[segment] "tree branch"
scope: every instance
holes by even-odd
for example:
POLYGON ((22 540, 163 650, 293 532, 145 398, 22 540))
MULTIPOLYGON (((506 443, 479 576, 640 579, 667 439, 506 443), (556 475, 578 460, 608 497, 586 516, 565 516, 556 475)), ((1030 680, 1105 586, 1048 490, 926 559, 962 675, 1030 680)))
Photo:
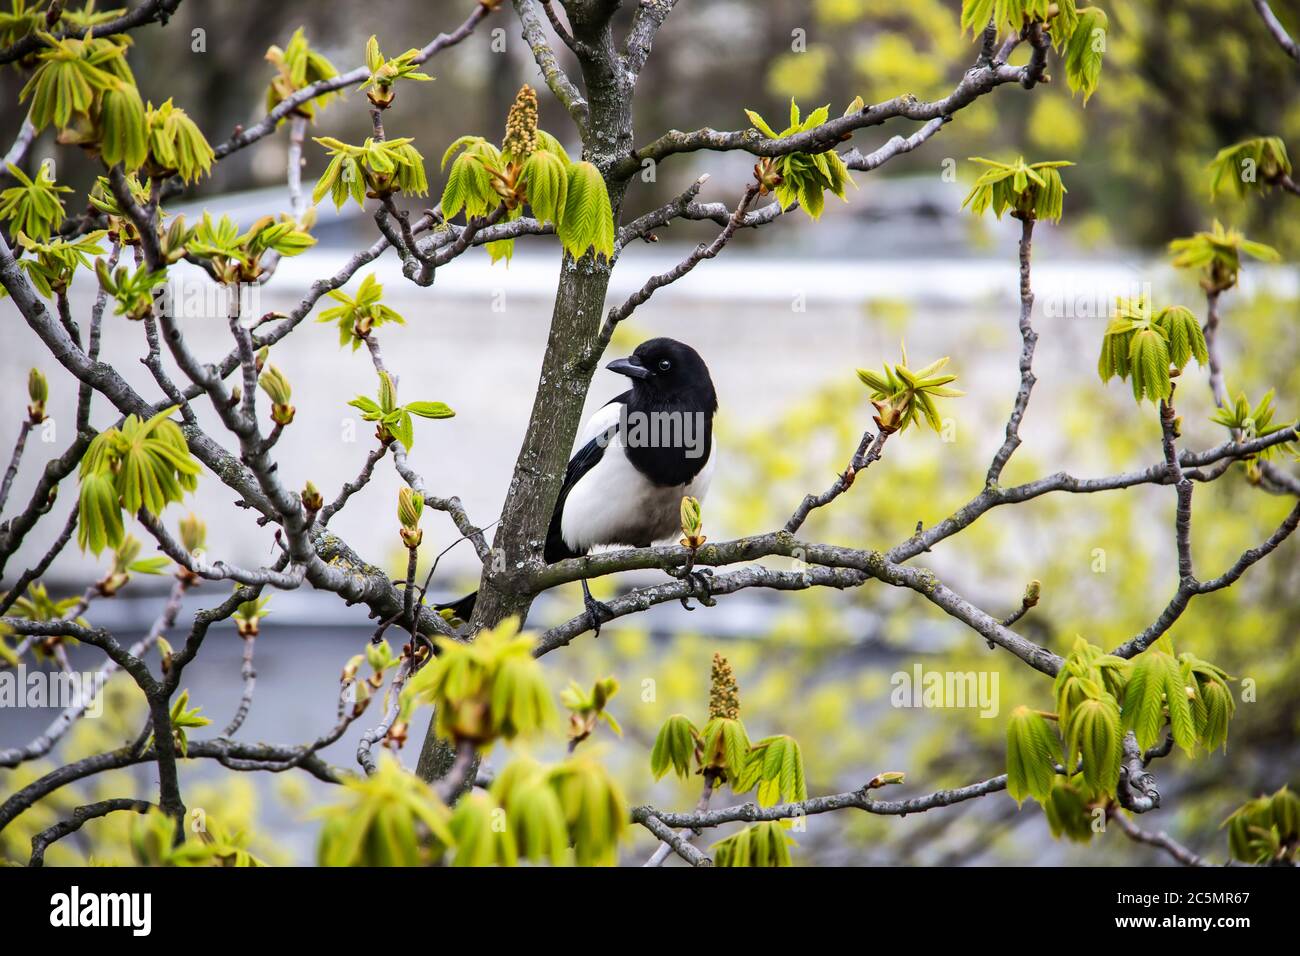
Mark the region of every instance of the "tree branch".
POLYGON ((1205 859, 1171 838, 1163 831, 1152 833, 1137 826, 1121 811, 1113 811, 1110 815, 1110 820, 1117 824, 1121 831, 1133 841, 1156 847, 1163 850, 1184 866, 1201 867, 1209 867, 1214 865, 1205 859))
MULTIPOLYGON (((214 148, 215 159, 220 160, 274 132, 280 122, 306 103, 320 96, 363 82, 370 74, 369 67, 362 65, 330 79, 318 81, 297 91, 279 103, 254 125, 238 130, 227 140, 214 148)), ((411 62, 421 64, 440 52, 459 43, 469 36, 478 24, 491 13, 494 7, 476 2, 472 11, 463 23, 450 33, 441 33, 419 51, 411 62)))
POLYGON ((712 866, 712 860, 689 842, 688 838, 666 825, 652 812, 647 811, 638 819, 634 810, 634 822, 639 823, 662 841, 662 845, 668 847, 693 867, 712 866))
POLYGON ((87 821, 104 817, 114 812, 127 810, 141 814, 146 813, 153 805, 143 800, 127 798, 115 798, 77 807, 70 819, 62 821, 41 831, 33 837, 31 842, 32 850, 28 867, 42 867, 44 863, 44 856, 49 846, 61 839, 79 830, 87 821))
POLYGON ((880 459, 884 443, 890 433, 882 429, 875 437, 870 431, 864 432, 857 450, 844 471, 836 479, 826 491, 819 495, 807 495, 785 525, 784 532, 791 534, 796 533, 807 519, 811 511, 827 505, 852 486, 858 473, 865 470, 873 462, 880 459))
POLYGON ((678 0, 640 0, 624 45, 623 59, 627 69, 634 77, 640 74, 650 54, 654 38, 678 0))
POLYGON ((513 5, 522 25, 522 36, 528 45, 549 89, 552 93, 565 107, 580 130, 585 130, 590 117, 590 110, 586 100, 559 64, 555 52, 547 39, 535 0, 513 0, 513 5))
POLYGON ((897 156, 914 150, 940 130, 952 119, 951 114, 935 117, 928 122, 919 130, 908 137, 894 136, 882 146, 868 154, 864 155, 855 147, 841 157, 847 167, 852 170, 870 172, 897 156))
POLYGON ((676 281, 690 272, 702 261, 716 257, 738 230, 748 208, 757 196, 761 185, 756 181, 749 184, 721 232, 710 244, 701 243, 683 260, 666 272, 653 276, 621 305, 611 309, 601 330, 596 348, 596 355, 601 354, 607 346, 617 325, 629 316, 641 305, 648 301, 655 291, 676 281))
MULTIPOLYGON (((133 9, 119 17, 93 27, 96 36, 106 36, 123 33, 155 21, 165 25, 172 14, 180 4, 181 0, 144 0, 133 9)), ((24 37, 0 51, 0 65, 14 62, 40 50, 44 44, 35 32, 24 37)), ((71 26, 53 35, 56 40, 71 38, 82 39, 88 31, 87 27, 71 26)))
POLYGON ((1005 466, 1021 443, 1019 428, 1028 404, 1036 378, 1032 370, 1032 361, 1038 336, 1032 325, 1032 312, 1034 300, 1030 279, 1032 232, 1034 225, 1033 218, 1022 218, 1021 223, 1021 238, 1019 244, 1019 293, 1021 302, 1019 324, 1022 341, 1022 349, 1019 362, 1020 384, 1012 411, 1006 426, 1004 441, 996 453, 986 476, 986 485, 997 485, 1005 466))
POLYGON ((1267 0, 1253 0, 1253 4, 1260 18, 1271 35, 1288 56, 1300 62, 1300 45, 1292 37, 1274 14, 1267 0))
POLYGON ((858 809, 872 814, 903 816, 948 806, 1005 790, 1007 783, 1007 775, 1001 775, 961 788, 937 791, 927 795, 900 801, 878 801, 869 797, 870 783, 857 790, 768 807, 761 807, 754 803, 692 813, 665 812, 649 806, 635 807, 631 812, 632 822, 644 825, 648 817, 657 818, 665 827, 698 829, 714 827, 733 822, 751 823, 795 818, 846 809, 858 809))
MULTIPOLYGON (((717 595, 755 586, 794 590, 815 586, 857 587, 871 577, 894 586, 913 590, 990 641, 1006 649, 1041 672, 1054 676, 1062 664, 1062 658, 1020 636, 943 584, 931 570, 892 563, 882 553, 800 541, 791 534, 779 532, 705 546, 693 552, 678 546, 610 551, 557 562, 530 576, 531 587, 540 590, 564 583, 623 570, 685 566, 689 560, 696 566, 722 566, 769 556, 792 557, 815 567, 799 572, 776 572, 758 565, 712 579, 709 593, 717 595)), ((615 617, 671 599, 692 596, 694 585, 691 581, 674 581, 670 584, 642 589, 608 604, 615 617)), ((589 627, 589 615, 583 615, 544 634, 534 652, 538 656, 566 643, 589 627)))
POLYGON ((1037 52, 1023 68, 994 63, 978 64, 967 72, 956 88, 947 96, 931 102, 919 101, 909 93, 829 121, 809 130, 778 138, 768 138, 756 129, 726 132, 705 128, 687 133, 673 130, 621 160, 610 173, 615 177, 624 179, 633 175, 645 159, 659 161, 671 155, 705 149, 718 151, 743 150, 757 156, 777 156, 797 152, 821 152, 833 147, 857 130, 882 124, 890 119, 901 117, 924 122, 950 116, 1000 85, 1012 82, 1031 85, 1041 78, 1045 65, 1045 51, 1037 52))

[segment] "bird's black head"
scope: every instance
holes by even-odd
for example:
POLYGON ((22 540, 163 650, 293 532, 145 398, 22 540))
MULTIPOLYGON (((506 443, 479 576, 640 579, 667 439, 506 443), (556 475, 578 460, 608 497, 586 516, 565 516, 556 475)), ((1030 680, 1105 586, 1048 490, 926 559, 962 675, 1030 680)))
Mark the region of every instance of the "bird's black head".
POLYGON ((615 360, 605 367, 632 379, 634 396, 655 403, 677 403, 690 404, 710 413, 715 412, 717 405, 716 395, 707 365, 697 352, 690 346, 670 338, 661 337, 648 340, 640 344, 628 358, 615 360))

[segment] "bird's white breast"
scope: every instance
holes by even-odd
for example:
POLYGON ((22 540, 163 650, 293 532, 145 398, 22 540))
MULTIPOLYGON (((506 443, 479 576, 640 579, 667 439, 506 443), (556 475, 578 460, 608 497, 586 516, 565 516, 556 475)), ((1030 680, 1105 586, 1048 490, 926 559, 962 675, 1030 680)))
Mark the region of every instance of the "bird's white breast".
POLYGON ((571 457, 584 447, 592 440, 620 422, 620 418, 625 406, 622 402, 612 401, 597 409, 582 425, 575 440, 571 453, 571 457))
MULTIPOLYGON (((627 458, 621 439, 616 435, 610 442, 600 461, 577 482, 568 495, 561 519, 561 532, 566 544, 579 553, 600 545, 642 546, 677 536, 680 531, 680 501, 687 494, 703 500, 713 473, 715 456, 711 454, 704 466, 691 482, 674 486, 658 486, 649 481, 627 458)), ((620 405, 600 409, 584 431, 590 438, 601 432, 597 419, 607 419, 605 429, 617 423, 620 405)))

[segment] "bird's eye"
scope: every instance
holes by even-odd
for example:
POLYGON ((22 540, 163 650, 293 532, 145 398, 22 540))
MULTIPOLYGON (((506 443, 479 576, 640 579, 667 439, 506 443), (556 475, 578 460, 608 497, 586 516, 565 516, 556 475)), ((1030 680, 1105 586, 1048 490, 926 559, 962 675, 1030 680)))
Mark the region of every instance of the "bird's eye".
POLYGON ((670 370, 672 366, 671 361, 667 359, 663 359, 658 363, 658 367, 660 371, 666 372, 670 370))

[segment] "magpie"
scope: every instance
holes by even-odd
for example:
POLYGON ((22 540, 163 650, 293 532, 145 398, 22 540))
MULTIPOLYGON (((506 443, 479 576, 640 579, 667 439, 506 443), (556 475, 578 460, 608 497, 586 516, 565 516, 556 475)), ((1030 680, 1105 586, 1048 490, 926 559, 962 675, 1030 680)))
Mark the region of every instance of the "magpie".
MULTIPOLYGON (((680 530, 680 506, 683 495, 704 499, 714 470, 712 427, 718 403, 708 367, 695 349, 674 339, 659 337, 642 342, 629 357, 610 362, 605 368, 630 378, 632 387, 598 409, 581 428, 555 505, 544 546, 543 558, 548 564, 584 555, 597 546, 646 547, 675 535, 680 530)), ((592 628, 598 636, 602 620, 614 616, 609 607, 593 598, 583 578, 584 605, 592 628)), ((477 592, 437 609, 451 609, 457 617, 469 620, 477 592)), ((708 587, 695 573, 692 581, 708 587)))

